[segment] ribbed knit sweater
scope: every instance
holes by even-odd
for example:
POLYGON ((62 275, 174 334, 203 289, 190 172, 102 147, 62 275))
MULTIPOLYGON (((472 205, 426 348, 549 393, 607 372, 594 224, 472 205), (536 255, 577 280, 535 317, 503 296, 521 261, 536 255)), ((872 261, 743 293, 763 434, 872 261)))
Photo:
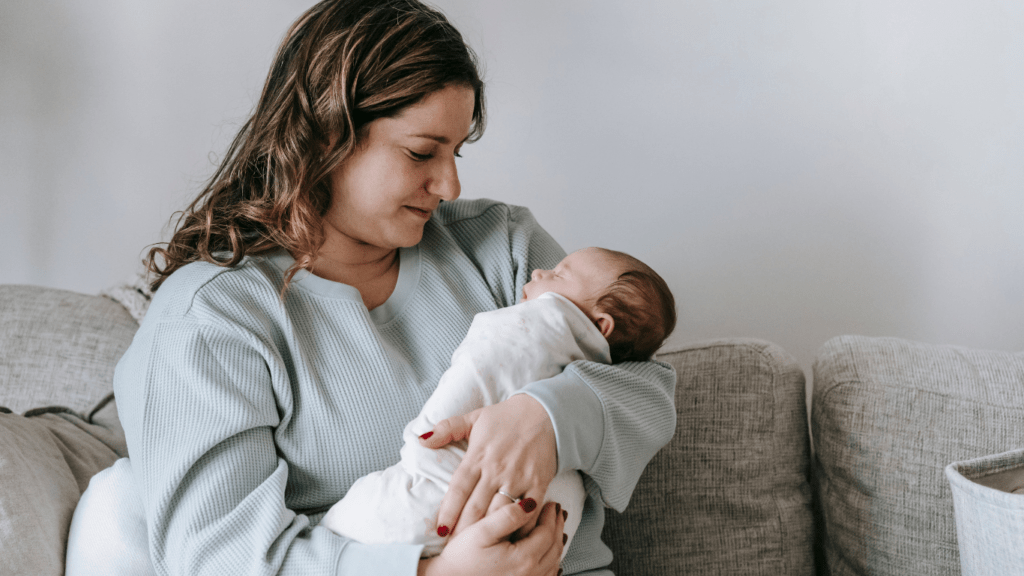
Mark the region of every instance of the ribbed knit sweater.
MULTIPOLYGON (((358 477, 398 462, 403 426, 421 410, 477 313, 516 303, 533 269, 553 267, 565 254, 526 209, 484 200, 444 202, 426 225, 420 245, 400 251, 400 274, 394 291, 384 304, 368 312, 357 289, 300 271, 281 300, 284 271, 294 262, 286 252, 247 258, 231 269, 197 262, 177 270, 160 286, 133 342, 116 368, 114 388, 127 438, 136 487, 145 506, 150 549, 157 575, 279 574, 284 575, 415 575, 420 551, 417 545, 365 545, 337 535, 315 524, 358 477)), ((609 365, 579 361, 554 378, 529 384, 524 390, 546 407, 555 429, 559 470, 580 469, 589 494, 581 525, 563 565, 566 573, 606 574, 612 554, 600 540, 605 505, 622 511, 644 466, 675 430, 674 373, 669 366, 655 361, 609 365)))

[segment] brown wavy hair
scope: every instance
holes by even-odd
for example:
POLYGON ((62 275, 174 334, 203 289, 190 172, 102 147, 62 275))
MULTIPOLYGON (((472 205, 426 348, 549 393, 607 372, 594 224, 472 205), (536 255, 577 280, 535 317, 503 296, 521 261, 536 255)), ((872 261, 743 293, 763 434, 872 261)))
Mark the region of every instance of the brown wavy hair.
POLYGON ((622 268, 617 278, 596 301, 595 308, 612 316, 614 320, 614 327, 608 339, 612 363, 649 360, 674 330, 677 320, 675 300, 665 280, 649 266, 636 258, 622 252, 601 248, 605 253, 613 257, 622 268))
POLYGON ((295 263, 286 273, 282 294, 298 269, 311 269, 324 240, 322 220, 331 204, 330 174, 354 149, 367 124, 379 118, 392 117, 434 92, 452 84, 473 88, 475 100, 469 143, 479 139, 485 126, 483 86, 475 55, 452 24, 441 13, 415 0, 325 0, 312 7, 291 26, 278 50, 254 113, 238 132, 218 168, 198 196, 178 217, 175 232, 166 246, 154 245, 143 262, 152 276, 151 289, 156 290, 170 274, 189 263, 202 260, 226 267, 237 265, 246 255, 257 255, 284 248, 295 257, 295 263))

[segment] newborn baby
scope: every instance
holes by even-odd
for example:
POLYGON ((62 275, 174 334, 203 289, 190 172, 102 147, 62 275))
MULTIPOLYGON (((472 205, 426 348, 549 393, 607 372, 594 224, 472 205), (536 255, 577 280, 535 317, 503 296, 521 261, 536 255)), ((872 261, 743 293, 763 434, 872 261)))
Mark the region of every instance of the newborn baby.
MULTIPOLYGON (((585 360, 607 363, 648 360, 674 328, 676 317, 673 297, 663 279, 645 264, 623 253, 599 248, 586 248, 568 255, 552 270, 534 270, 518 305, 476 315, 466 337, 452 355, 452 363, 418 416, 404 428, 400 462, 382 471, 374 472, 355 481, 341 501, 333 505, 320 524, 339 534, 366 543, 403 543, 424 544, 423 558, 439 554, 446 541, 435 530, 436 514, 453 474, 465 454, 466 443, 454 443, 437 450, 422 447, 418 436, 432 430, 442 420, 506 400, 529 383, 556 376, 572 361, 585 360)), ((567 513, 564 532, 569 537, 563 551, 564 556, 580 523, 585 494, 580 473, 571 470, 554 477, 544 500, 558 502, 567 513)))

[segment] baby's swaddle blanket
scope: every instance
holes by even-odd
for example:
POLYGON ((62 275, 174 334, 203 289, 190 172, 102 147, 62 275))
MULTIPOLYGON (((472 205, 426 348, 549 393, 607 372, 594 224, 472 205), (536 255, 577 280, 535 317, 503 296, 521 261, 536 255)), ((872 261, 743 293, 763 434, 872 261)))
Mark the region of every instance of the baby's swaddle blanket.
MULTIPOLYGON (((437 450, 422 447, 417 436, 433 429, 441 420, 503 401, 528 384, 558 375, 570 363, 577 360, 610 362, 608 344, 590 319, 569 300, 555 293, 545 293, 539 298, 509 307, 476 315, 465 338, 453 354, 451 366, 442 376, 437 387, 417 417, 404 428, 400 462, 382 471, 372 473, 357 480, 342 499, 331 508, 320 524, 339 534, 366 543, 423 543, 423 557, 439 554, 445 540, 437 535, 435 524, 439 506, 455 470, 465 454, 465 443, 456 443, 437 450)), ((567 471, 555 477, 548 490, 546 500, 559 502, 569 512, 564 531, 571 540, 580 522, 585 496, 579 472, 567 471)))

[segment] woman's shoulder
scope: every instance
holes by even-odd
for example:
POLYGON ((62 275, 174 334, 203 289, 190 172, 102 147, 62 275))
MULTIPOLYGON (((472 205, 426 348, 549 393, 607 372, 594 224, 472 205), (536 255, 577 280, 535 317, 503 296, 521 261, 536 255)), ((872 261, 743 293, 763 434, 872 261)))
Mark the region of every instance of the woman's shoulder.
POLYGON ((529 237, 542 229, 528 208, 509 204, 485 198, 480 199, 460 200, 442 203, 432 216, 429 226, 452 238, 461 246, 468 248, 484 246, 507 248, 507 245, 517 237, 529 237))
POLYGON ((504 203, 499 201, 485 198, 461 200, 440 203, 431 220, 442 226, 450 226, 469 221, 477 223, 486 223, 490 222, 496 225, 510 221, 515 221, 525 216, 532 217, 528 208, 504 203))
POLYGON ((279 304, 279 292, 283 275, 267 256, 246 256, 237 265, 229 267, 203 261, 189 263, 169 275, 155 293, 145 318, 166 318, 202 315, 212 309, 223 309, 226 303, 242 300, 258 303, 264 301, 272 305, 279 304))
POLYGON ((527 209, 484 198, 479 199, 459 200, 441 203, 429 222, 421 245, 428 253, 432 250, 448 250, 452 241, 467 255, 507 254, 511 237, 515 235, 514 231, 520 226, 519 221, 523 219, 521 213, 527 209))
POLYGON ((533 268, 553 266, 564 256, 564 252, 553 239, 537 222, 527 208, 487 199, 472 199, 442 203, 428 224, 421 246, 426 258, 432 258, 448 267, 455 262, 465 262, 465 269, 483 276, 497 304, 503 306, 514 304, 518 299, 522 285, 529 280, 528 274, 533 268))

